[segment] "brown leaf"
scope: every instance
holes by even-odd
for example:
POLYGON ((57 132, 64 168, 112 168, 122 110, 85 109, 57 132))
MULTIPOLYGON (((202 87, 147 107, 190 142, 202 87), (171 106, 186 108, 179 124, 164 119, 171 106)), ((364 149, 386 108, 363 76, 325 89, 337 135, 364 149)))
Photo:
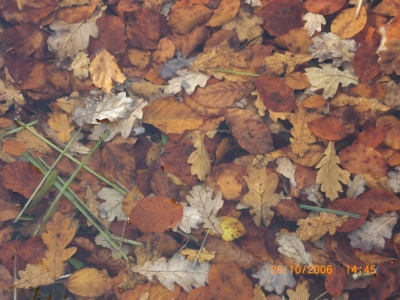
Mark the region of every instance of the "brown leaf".
POLYGON ((334 297, 338 297, 342 294, 344 289, 346 285, 346 273, 341 266, 335 266, 332 268, 332 272, 327 274, 324 285, 326 289, 329 293, 331 295, 334 297))
POLYGON ((158 46, 158 50, 153 53, 153 63, 157 65, 160 65, 165 63, 173 57, 175 53, 175 46, 170 39, 166 38, 163 38, 159 41, 158 46))
POLYGON ((108 276, 106 272, 103 272, 93 268, 83 268, 73 273, 67 280, 64 285, 69 291, 75 295, 82 297, 98 297, 105 294, 111 290, 113 285, 113 279, 108 276))
POLYGON ((344 10, 339 13, 333 21, 331 27, 331 31, 338 36, 343 39, 352 37, 363 29, 366 24, 367 20, 367 13, 365 7, 362 7, 359 16, 356 20, 355 15, 357 8, 349 8, 344 10))
POLYGON ((150 124, 158 128, 166 134, 175 133, 181 134, 188 130, 193 130, 198 129, 203 122, 203 119, 196 114, 185 104, 177 101, 171 97, 167 97, 153 101, 143 109, 143 115, 142 122, 150 124))
POLYGON ((385 48, 388 50, 380 51, 378 54, 381 59, 379 62, 381 67, 381 71, 382 71, 388 74, 392 74, 395 71, 396 75, 400 75, 400 61, 399 57, 400 51, 400 40, 395 38, 394 38, 385 43, 385 48))
POLYGON ((400 199, 395 195, 384 190, 379 188, 376 188, 369 191, 363 193, 358 199, 365 203, 365 206, 368 207, 376 213, 381 214, 392 211, 399 210, 400 204, 400 199))
POLYGON ((70 133, 71 133, 75 127, 71 126, 72 120, 68 115, 60 112, 61 111, 55 110, 54 112, 50 114, 50 118, 48 121, 50 128, 51 128, 57 132, 57 136, 58 140, 62 143, 65 143, 69 141, 71 137, 70 133))
POLYGON ((307 0, 304 5, 304 8, 310 12, 311 12, 315 14, 330 15, 340 10, 346 4, 346 0, 332 0, 334 1, 328 0, 307 0))
POLYGON ((352 198, 341 198, 343 199, 338 199, 328 204, 327 208, 336 210, 349 212, 351 213, 358 214, 361 218, 349 218, 342 226, 337 229, 337 232, 349 232, 354 230, 361 226, 365 221, 368 215, 369 205, 360 205, 360 198, 356 199, 352 198))
POLYGON ((113 85, 113 81, 120 83, 124 82, 126 79, 125 75, 120 70, 116 60, 106 49, 103 49, 93 60, 90 65, 90 71, 92 80, 93 78, 93 83, 105 93, 109 93, 111 90, 113 85))
POLYGON ((187 58, 197 47, 198 46, 206 41, 209 36, 209 30, 204 26, 198 26, 185 36, 182 42, 182 52, 185 58, 187 58))
POLYGON ((219 5, 217 9, 214 11, 213 15, 210 20, 206 23, 206 27, 207 26, 215 27, 223 25, 227 23, 233 19, 239 10, 240 6, 240 0, 222 0, 219 5))
POLYGON ((357 138, 354 142, 354 144, 361 144, 365 146, 375 148, 379 146, 383 141, 390 130, 391 128, 389 124, 384 124, 386 125, 378 125, 374 127, 369 128, 366 130, 360 133, 357 138))
POLYGON ((378 125, 391 125, 391 128, 387 134, 385 140, 384 138, 384 143, 389 146, 396 150, 400 150, 400 139, 398 138, 400 135, 400 120, 393 116, 389 115, 379 118, 376 123, 378 125))
POLYGON ((331 141, 338 141, 344 139, 347 135, 345 129, 342 124, 335 119, 329 116, 330 115, 326 115, 321 118, 315 119, 307 123, 308 127, 313 134, 319 138, 331 141))
POLYGON ((271 135, 267 126, 259 116, 249 109, 228 108, 225 113, 226 121, 231 132, 238 142, 241 147, 250 153, 255 154, 261 154, 269 152, 274 149, 271 135))
POLYGON ((212 11, 204 6, 200 5, 191 6, 186 5, 173 10, 169 15, 168 26, 175 32, 179 34, 187 34, 191 32, 194 27, 205 22, 210 19, 211 15, 212 15, 212 11))
POLYGON ((130 223, 137 227, 141 232, 164 232, 171 228, 175 227, 181 220, 183 215, 183 206, 175 202, 175 200, 160 196, 153 196, 155 197, 144 198, 140 200, 129 215, 130 223))

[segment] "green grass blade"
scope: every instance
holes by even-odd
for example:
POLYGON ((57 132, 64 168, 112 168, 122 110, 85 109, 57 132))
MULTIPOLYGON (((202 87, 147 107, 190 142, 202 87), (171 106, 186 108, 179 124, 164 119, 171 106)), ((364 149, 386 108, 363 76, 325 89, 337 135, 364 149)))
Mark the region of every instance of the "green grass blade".
MULTIPOLYGON (((15 133, 24 129, 24 127, 16 127, 18 128, 14 128, 10 130, 5 133, 5 136, 15 133)), ((40 120, 38 119, 36 120, 31 122, 25 125, 27 127, 29 127, 34 125, 40 120)))
POLYGON ((356 218, 360 218, 360 215, 347 212, 344 211, 334 210, 323 208, 306 205, 299 204, 299 207, 303 209, 311 210, 321 212, 329 212, 333 213, 337 215, 347 215, 350 217, 356 218))

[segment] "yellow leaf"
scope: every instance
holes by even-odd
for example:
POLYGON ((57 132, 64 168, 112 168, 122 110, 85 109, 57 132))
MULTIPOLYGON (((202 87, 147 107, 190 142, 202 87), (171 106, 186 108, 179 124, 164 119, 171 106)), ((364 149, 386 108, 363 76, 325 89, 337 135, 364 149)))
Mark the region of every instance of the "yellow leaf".
POLYGON ((307 280, 304 281, 296 286, 296 290, 289 289, 287 292, 288 297, 289 295, 289 300, 308 300, 310 295, 308 291, 309 291, 309 284, 307 280))
POLYGON ((274 215, 274 212, 270 208, 278 205, 281 200, 279 194, 274 193, 278 183, 278 178, 277 174, 273 173, 267 176, 265 167, 259 169, 250 165, 247 168, 249 176, 243 176, 249 188, 249 192, 244 196, 242 200, 244 204, 251 207, 250 212, 253 217, 255 224, 259 227, 263 226, 267 227, 274 215))
POLYGON ((73 273, 67 280, 64 284, 69 291, 75 295, 83 297, 98 297, 105 294, 112 289, 113 285, 113 279, 109 277, 107 273, 98 270, 93 268, 84 268, 73 273))
POLYGON ((50 118, 48 121, 48 123, 50 127, 51 128, 57 132, 57 137, 60 142, 65 143, 69 141, 71 137, 70 133, 71 133, 75 127, 71 126, 72 121, 68 116, 67 114, 62 113, 58 111, 54 111, 51 115, 50 113, 50 118))
POLYGON ((285 52, 285 55, 278 52, 275 52, 274 55, 265 58, 267 70, 269 74, 270 73, 276 75, 280 75, 285 72, 288 74, 292 73, 297 66, 303 63, 307 62, 313 58, 312 55, 295 54, 290 52, 285 52))
POLYGON ((343 191, 342 187, 340 183, 341 182, 346 185, 350 183, 350 173, 347 171, 342 169, 337 165, 341 163, 339 158, 336 154, 336 151, 334 147, 334 142, 330 141, 327 148, 324 153, 324 157, 323 157, 316 167, 320 169, 317 174, 316 182, 321 185, 321 191, 326 192, 326 197, 333 201, 334 199, 338 198, 338 193, 343 191))
POLYGON ((299 227, 296 231, 296 235, 303 241, 311 238, 312 242, 316 241, 326 234, 328 231, 332 236, 336 231, 337 227, 341 226, 347 221, 348 217, 347 215, 343 216, 338 216, 332 213, 321 212, 319 216, 313 217, 308 217, 305 219, 301 219, 296 223, 299 227))
POLYGON ((362 6, 359 17, 356 20, 355 15, 357 8, 349 8, 344 10, 339 13, 333 21, 331 25, 331 31, 338 36, 343 39, 350 38, 358 33, 365 27, 367 20, 367 12, 364 6, 363 8, 362 6))
POLYGON ((305 108, 300 107, 295 114, 290 114, 288 118, 291 123, 292 123, 293 127, 291 131, 293 138, 289 138, 292 144, 292 149, 293 153, 298 154, 296 155, 302 156, 306 153, 309 148, 309 144, 316 142, 316 138, 312 132, 308 129, 307 122, 308 122, 320 117, 320 115, 316 113, 308 113, 305 108))
POLYGON ((222 238, 224 241, 229 242, 240 237, 246 232, 244 227, 242 223, 238 220, 236 218, 223 216, 225 217, 222 217, 222 222, 220 223, 220 227, 221 227, 223 231, 222 238))
POLYGON ((219 5, 217 9, 215 10, 213 15, 210 20, 206 23, 206 26, 210 26, 215 27, 223 25, 227 23, 233 19, 237 13, 239 9, 240 5, 240 0, 222 0, 219 5))
POLYGON ((120 83, 124 82, 126 79, 125 75, 121 71, 116 60, 107 50, 103 49, 93 60, 90 65, 90 69, 91 77, 93 80, 94 85, 101 89, 105 93, 109 93, 112 88, 112 82, 114 81, 120 83))
POLYGON ((194 261, 197 257, 197 259, 199 263, 212 260, 215 256, 215 251, 211 252, 208 252, 204 246, 201 250, 200 255, 198 250, 190 249, 185 249, 180 252, 180 254, 185 255, 187 255, 187 260, 190 261, 194 261))
POLYGON ((211 174, 211 160, 207 151, 204 144, 204 134, 198 134, 194 140, 194 147, 197 149, 191 153, 187 161, 191 166, 191 175, 197 175, 200 181, 206 180, 207 175, 211 174))

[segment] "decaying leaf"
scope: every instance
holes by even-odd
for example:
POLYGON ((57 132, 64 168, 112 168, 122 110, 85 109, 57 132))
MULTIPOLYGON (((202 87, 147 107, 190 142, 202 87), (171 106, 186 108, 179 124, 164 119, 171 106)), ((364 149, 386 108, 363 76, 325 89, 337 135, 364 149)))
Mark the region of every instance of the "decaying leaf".
POLYGON ((390 239, 392 235, 392 230, 398 219, 396 212, 388 212, 379 217, 373 218, 372 217, 371 221, 366 221, 357 229, 351 232, 347 236, 351 239, 350 243, 353 247, 357 248, 361 248, 364 253, 370 252, 372 248, 379 252, 384 248, 385 242, 384 238, 390 239))
POLYGON ((284 176, 289 179, 292 186, 295 187, 297 186, 296 181, 294 175, 296 169, 293 165, 291 161, 286 157, 280 157, 276 159, 276 164, 277 162, 278 166, 276 169, 276 171, 284 176))
POLYGON ((378 54, 381 59, 379 62, 381 67, 381 71, 382 71, 388 74, 392 74, 394 72, 398 75, 400 75, 400 61, 399 57, 400 51, 400 40, 396 38, 394 38, 389 41, 386 42, 385 46, 387 50, 383 51, 380 51, 378 54))
POLYGON ((277 250, 282 254, 295 259, 297 264, 312 265, 312 256, 310 252, 306 252, 303 242, 297 237, 295 233, 291 233, 285 232, 287 233, 276 233, 276 240, 280 246, 277 250))
POLYGON ((98 245, 102 246, 102 247, 110 249, 112 253, 112 257, 114 260, 118 260, 121 259, 122 255, 121 257, 120 250, 122 252, 125 253, 126 255, 129 253, 130 247, 129 245, 123 244, 119 247, 120 251, 117 250, 106 240, 102 234, 98 234, 95 238, 95 244, 98 245))
POLYGON ((336 232, 337 227, 342 226, 347 220, 349 216, 338 216, 332 213, 321 212, 319 216, 313 217, 307 217, 307 219, 300 219, 296 224, 300 227, 296 231, 296 235, 302 240, 306 240, 311 239, 312 243, 316 241, 322 237, 328 232, 332 235, 336 232))
POLYGON ((342 107, 348 105, 353 106, 356 111, 363 112, 370 111, 375 114, 376 113, 388 111, 390 108, 382 103, 382 102, 375 98, 367 99, 363 97, 356 97, 345 94, 341 94, 336 97, 330 101, 330 104, 337 107, 342 107))
POLYGON ((130 267, 130 272, 137 272, 146 276, 149 280, 153 281, 155 277, 167 288, 171 291, 175 290, 174 282, 180 285, 186 292, 190 292, 193 286, 196 288, 207 285, 208 280, 208 276, 210 269, 210 262, 203 262, 197 265, 195 265, 189 261, 182 255, 176 253, 167 263, 164 257, 160 258, 153 263, 147 262, 142 266, 136 266, 130 267))
POLYGON ((0 115, 5 113, 9 108, 12 104, 24 105, 25 104, 25 100, 23 95, 17 90, 8 82, 4 82, 3 80, 0 80, 0 99, 1 97, 2 101, 0 104, 0 115))
POLYGON ((191 175, 197 175, 200 181, 206 180, 207 175, 211 174, 211 160, 206 148, 204 144, 204 134, 199 133, 195 135, 194 143, 194 147, 197 149, 191 153, 189 157, 187 162, 191 165, 191 175))
POLYGON ((265 262, 259 271, 252 275, 253 278, 259 279, 259 285, 263 287, 266 291, 271 292, 275 291, 278 295, 282 294, 286 286, 292 287, 297 283, 293 276, 291 272, 283 272, 279 273, 275 271, 280 267, 283 271, 286 266, 284 265, 273 265, 269 262, 265 262))
POLYGON ((278 52, 275 52, 274 55, 265 58, 267 70, 268 72, 276 75, 280 75, 284 73, 288 74, 292 73, 297 66, 303 63, 307 62, 312 59, 311 55, 296 54, 289 52, 285 52, 285 55, 278 52))
POLYGON ((183 69, 176 72, 181 75, 168 81, 169 85, 164 89, 164 93, 169 94, 175 94, 181 91, 182 87, 184 88, 187 94, 192 94, 197 86, 204 87, 210 77, 206 75, 199 72, 193 72, 186 70, 188 69, 183 69))
POLYGON ((109 222, 112 222, 117 216, 117 220, 126 220, 127 218, 122 208, 122 200, 124 197, 124 195, 114 189, 108 188, 102 188, 97 195, 97 196, 102 199, 106 201, 100 204, 99 211, 99 218, 105 219, 109 222))
POLYGON ((93 60, 90 65, 89 69, 91 74, 91 78, 93 79, 93 83, 105 93, 109 93, 113 86, 113 82, 123 83, 126 79, 125 75, 121 71, 114 56, 113 56, 104 48, 93 60))
POLYGON ((89 71, 90 59, 88 58, 88 54, 85 54, 87 53, 80 51, 77 55, 71 64, 68 68, 68 70, 73 71, 73 75, 78 78, 78 79, 83 81, 84 80, 89 76, 89 71))
POLYGON ((338 193, 343 191, 342 187, 340 183, 341 182, 346 185, 350 183, 350 173, 347 171, 342 169, 337 165, 341 163, 339 158, 336 154, 336 151, 334 147, 334 142, 330 141, 327 148, 324 153, 325 156, 321 160, 316 167, 320 169, 317 174, 316 182, 321 185, 321 191, 325 192, 327 197, 332 201, 338 198, 338 193))
POLYGON ((248 185, 249 191, 242 199, 243 204, 249 207, 251 207, 250 212, 252 214, 255 224, 259 227, 268 227, 274 214, 271 208, 277 206, 281 200, 279 194, 274 193, 278 183, 278 176, 274 173, 267 175, 265 167, 259 169, 250 165, 247 168, 249 176, 242 176, 248 185))
POLYGON ((309 37, 313 36, 315 31, 320 32, 321 32, 322 26, 326 24, 326 21, 323 15, 317 14, 313 14, 312 12, 308 12, 303 16, 302 20, 307 22, 306 23, 303 27, 307 30, 307 34, 309 37))
POLYGON ((240 5, 240 0, 222 0, 211 18, 205 25, 214 27, 223 25, 227 23, 233 19, 237 13, 239 9, 240 5))
POLYGON ((335 68, 328 64, 320 64, 322 68, 306 68, 306 74, 309 79, 312 86, 309 90, 315 91, 319 89, 324 89, 322 96, 326 99, 333 97, 336 93, 339 83, 341 83, 343 87, 345 87, 351 84, 358 84, 358 77, 348 70, 341 71, 335 68))
POLYGON ((392 171, 388 173, 387 185, 391 188, 394 193, 399 193, 400 191, 400 166, 395 167, 395 171, 392 171))
POLYGON ((356 198, 365 191, 365 186, 367 182, 364 180, 362 175, 361 174, 357 174, 349 184, 346 192, 346 196, 349 198, 356 198))

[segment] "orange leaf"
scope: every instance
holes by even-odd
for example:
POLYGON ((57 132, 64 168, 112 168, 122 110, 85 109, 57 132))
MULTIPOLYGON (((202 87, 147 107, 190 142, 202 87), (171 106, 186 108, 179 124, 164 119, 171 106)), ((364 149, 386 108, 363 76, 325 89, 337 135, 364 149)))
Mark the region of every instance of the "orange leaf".
POLYGON ((367 206, 377 214, 381 214, 392 211, 400 210, 400 200, 397 196, 382 189, 373 189, 367 192, 365 192, 357 199, 362 201, 363 205, 367 206))
POLYGON ((346 9, 339 13, 333 21, 331 27, 331 31, 338 36, 343 39, 352 37, 362 30, 366 24, 367 20, 367 13, 365 7, 362 7, 361 10, 360 15, 358 19, 355 18, 356 8, 352 8, 346 9))
POLYGON ((156 196, 154 197, 144 198, 140 200, 130 214, 129 217, 131 224, 137 227, 141 232, 163 232, 176 226, 181 221, 183 214, 183 206, 175 202, 175 200, 160 196, 156 196))
POLYGON ((93 268, 83 268, 73 273, 67 280, 64 284, 69 291, 75 295, 83 297, 98 297, 105 294, 112 289, 113 285, 113 279, 108 276, 106 272, 103 272, 93 268))
POLYGON ((57 137, 60 142, 65 143, 69 141, 71 137, 70 133, 74 128, 75 127, 71 126, 72 121, 71 118, 69 118, 67 114, 57 111, 57 110, 50 114, 50 118, 48 121, 50 128, 51 128, 57 132, 57 137))
POLYGON ((315 14, 329 15, 334 13, 338 11, 345 5, 347 1, 345 0, 307 0, 304 5, 304 8, 311 12, 315 14))
POLYGON ((168 25, 173 31, 179 34, 187 34, 191 32, 193 28, 202 23, 206 22, 212 15, 212 11, 204 6, 200 5, 196 5, 192 6, 185 6, 172 10, 169 16, 168 25))
POLYGON ((233 19, 239 10, 240 6, 240 0, 222 0, 219 5, 217 9, 215 10, 213 15, 209 21, 207 22, 206 26, 210 26, 214 27, 221 26, 227 23, 233 19))
POLYGON ((327 115, 326 116, 307 122, 307 126, 314 135, 322 139, 333 141, 338 141, 346 137, 347 135, 346 131, 343 125, 335 119, 327 115))

